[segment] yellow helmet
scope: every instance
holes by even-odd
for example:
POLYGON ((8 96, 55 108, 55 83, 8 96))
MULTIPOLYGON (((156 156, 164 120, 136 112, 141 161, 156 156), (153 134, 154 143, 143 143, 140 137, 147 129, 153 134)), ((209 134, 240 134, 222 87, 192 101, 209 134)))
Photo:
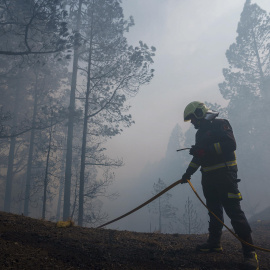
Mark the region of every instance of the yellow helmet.
POLYGON ((186 122, 191 120, 191 116, 194 116, 197 120, 204 119, 211 120, 215 118, 219 113, 211 110, 202 102, 198 101, 193 101, 187 105, 184 111, 184 121, 186 122))

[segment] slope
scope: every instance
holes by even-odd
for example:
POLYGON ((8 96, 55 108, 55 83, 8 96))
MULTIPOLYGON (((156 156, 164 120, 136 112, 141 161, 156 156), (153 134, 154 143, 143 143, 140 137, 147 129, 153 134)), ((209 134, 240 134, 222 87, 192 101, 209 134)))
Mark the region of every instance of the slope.
MULTIPOLYGON (((240 243, 227 232, 224 232, 223 239, 224 252, 220 254, 197 254, 194 250, 197 244, 205 241, 207 235, 154 234, 112 230, 77 227, 58 228, 54 222, 44 221, 17 215, 0 212, 0 269, 18 269, 22 270, 43 269, 145 269, 195 269, 200 270, 223 269, 241 269, 242 256, 240 243)), ((263 221, 259 223, 253 223, 255 244, 270 249, 270 222, 263 221)), ((258 252, 261 269, 270 269, 270 253, 258 252)))

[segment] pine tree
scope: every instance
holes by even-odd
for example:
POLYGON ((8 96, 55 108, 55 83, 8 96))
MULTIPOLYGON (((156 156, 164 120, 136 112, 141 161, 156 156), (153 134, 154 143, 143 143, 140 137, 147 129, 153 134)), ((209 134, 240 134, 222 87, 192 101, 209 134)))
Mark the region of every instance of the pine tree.
POLYGON ((0 0, 0 4, 1 8, 0 13, 1 22, 0 27, 1 38, 0 51, 0 55, 12 57, 13 56, 25 56, 58 53, 67 48, 68 42, 68 34, 65 19, 67 14, 64 9, 63 1, 59 0, 26 0, 22 1, 4 0, 0 0))
POLYGON ((192 200, 189 199, 189 196, 188 198, 185 205, 185 211, 182 217, 181 219, 180 217, 180 224, 182 224, 184 228, 185 233, 192 234, 196 234, 201 232, 203 225, 202 227, 202 222, 198 217, 198 215, 193 205, 192 200))
MULTIPOLYGON (((249 185, 245 187, 248 194, 245 198, 249 201, 253 197, 252 194, 262 194, 263 190, 268 190, 267 180, 269 173, 269 166, 267 162, 270 152, 267 134, 270 123, 269 117, 265 117, 270 113, 269 105, 270 97, 270 18, 268 13, 256 4, 251 4, 251 0, 246 0, 237 29, 237 35, 236 40, 225 53, 230 67, 223 69, 224 81, 219 85, 219 89, 224 98, 229 100, 228 109, 228 117, 232 125, 237 142, 237 156, 240 170, 244 178, 244 185, 249 179, 249 185)), ((258 204, 254 201, 250 202, 250 206, 258 204)))
POLYGON ((83 128, 81 154, 80 179, 79 214, 78 222, 81 226, 83 222, 85 168, 88 133, 92 131, 99 125, 102 132, 96 137, 101 136, 109 138, 121 133, 123 127, 129 127, 133 122, 131 115, 127 113, 129 108, 126 104, 127 97, 135 95, 141 86, 150 82, 153 76, 153 71, 149 68, 153 62, 152 58, 154 55, 154 47, 150 48, 141 41, 138 47, 134 48, 128 45, 126 37, 124 35, 133 24, 132 20, 124 20, 122 8, 118 0, 111 1, 105 0, 96 1, 95 0, 85 2, 85 12, 86 16, 83 17, 84 26, 82 30, 84 38, 83 52, 80 56, 80 69, 84 77, 85 83, 83 87, 84 93, 80 97, 83 102, 84 110, 83 128))
MULTIPOLYGON (((158 230, 159 232, 163 232, 166 230, 164 229, 166 222, 169 227, 169 229, 171 225, 170 223, 168 224, 167 222, 176 222, 176 214, 177 208, 172 205, 170 201, 172 197, 172 195, 168 192, 158 198, 153 202, 149 205, 149 211, 152 212, 158 216, 158 230)), ((163 190, 167 187, 165 183, 159 178, 158 182, 153 184, 153 190, 152 194, 155 195, 162 191, 163 190)))
POLYGON ((237 35, 236 42, 231 45, 230 46, 226 53, 227 60, 230 66, 223 70, 225 81, 219 85, 221 94, 227 99, 233 100, 236 99, 242 99, 247 100, 251 97, 261 97, 265 98, 269 92, 264 86, 270 75, 270 49, 269 45, 270 31, 270 18, 266 11, 262 10, 257 4, 251 4, 251 0, 247 0, 244 7, 237 30, 237 35))

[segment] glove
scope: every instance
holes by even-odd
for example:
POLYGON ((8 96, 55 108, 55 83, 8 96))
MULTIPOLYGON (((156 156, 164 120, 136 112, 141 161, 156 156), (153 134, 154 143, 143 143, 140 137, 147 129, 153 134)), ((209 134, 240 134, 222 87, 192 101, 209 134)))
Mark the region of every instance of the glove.
POLYGON ((195 157, 201 158, 205 156, 206 154, 206 150, 203 148, 197 147, 199 146, 192 145, 191 150, 190 148, 189 154, 194 156, 195 157))
POLYGON ((181 184, 187 183, 187 179, 190 180, 191 179, 191 175, 190 175, 186 173, 184 173, 182 177, 182 181, 181 184))

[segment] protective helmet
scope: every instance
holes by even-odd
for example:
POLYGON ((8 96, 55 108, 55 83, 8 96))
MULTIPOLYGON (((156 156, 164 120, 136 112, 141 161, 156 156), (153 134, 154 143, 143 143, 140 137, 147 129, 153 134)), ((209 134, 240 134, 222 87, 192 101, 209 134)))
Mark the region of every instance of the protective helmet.
POLYGON ((211 110, 203 103, 199 101, 193 101, 187 105, 184 111, 184 121, 186 122, 191 120, 191 116, 193 116, 197 119, 199 120, 201 119, 212 120, 216 117, 217 117, 219 113, 211 110))

